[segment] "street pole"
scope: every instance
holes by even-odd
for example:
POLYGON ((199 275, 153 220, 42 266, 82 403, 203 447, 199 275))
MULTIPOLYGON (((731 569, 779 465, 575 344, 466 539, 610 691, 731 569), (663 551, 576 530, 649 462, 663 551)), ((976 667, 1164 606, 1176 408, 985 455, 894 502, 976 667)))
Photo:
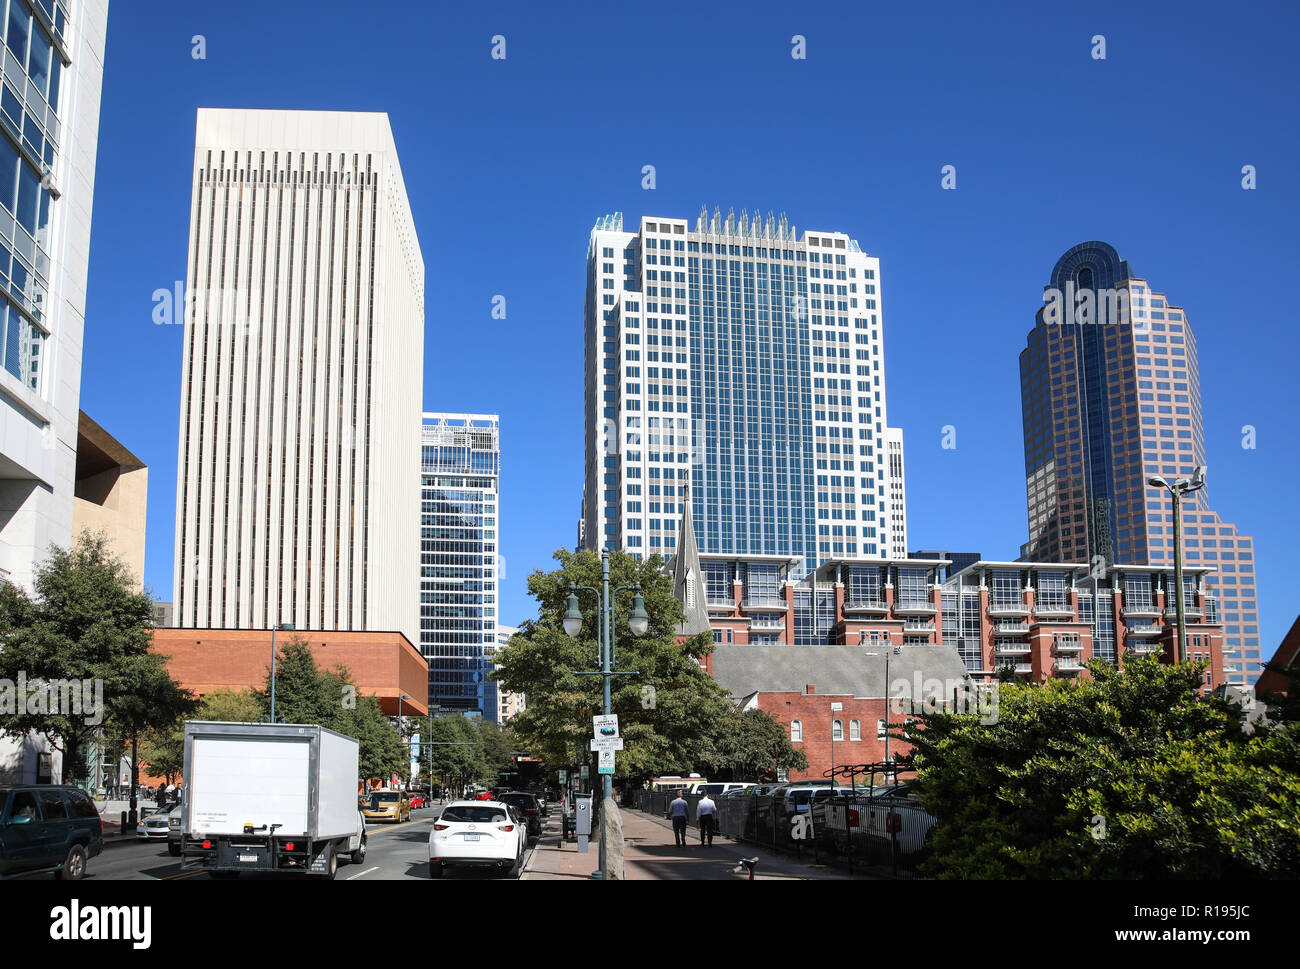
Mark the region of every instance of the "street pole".
POLYGON ((1173 512, 1175 574, 1176 616, 1177 628, 1173 659, 1174 664, 1178 664, 1186 654, 1186 635, 1184 605, 1182 559, 1182 536, 1180 502, 1181 492, 1176 485, 1172 490, 1173 512))
MULTIPOLYGON (((602 590, 603 612, 601 619, 602 649, 603 712, 607 717, 611 712, 611 683, 612 623, 610 595, 610 567, 609 552, 606 548, 602 553, 602 590)), ((608 799, 612 793, 612 774, 602 774, 601 831, 599 845, 599 859, 601 878, 605 877, 607 853, 605 813, 608 809, 608 799)))
POLYGON ((279 624, 277 623, 272 629, 271 651, 272 655, 271 674, 270 720, 273 725, 276 721, 275 705, 276 701, 276 647, 275 643, 276 635, 276 630, 279 624))

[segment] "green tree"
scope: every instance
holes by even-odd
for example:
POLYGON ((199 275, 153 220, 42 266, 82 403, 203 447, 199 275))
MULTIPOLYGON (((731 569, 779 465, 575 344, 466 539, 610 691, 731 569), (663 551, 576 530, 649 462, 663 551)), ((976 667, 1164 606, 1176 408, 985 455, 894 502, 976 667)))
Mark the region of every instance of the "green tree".
POLYGON ((807 770, 807 759, 805 753, 794 748, 785 727, 765 711, 755 709, 733 714, 728 720, 719 748, 722 761, 717 765, 731 768, 737 779, 760 779, 769 775, 774 776, 781 770, 807 770))
POLYGON ((920 713, 904 731, 918 775, 916 787, 924 807, 939 821, 930 836, 926 871, 941 878, 1182 878, 1276 877, 1300 871, 1300 753, 1295 724, 1244 733, 1240 714, 1221 699, 1200 694, 1203 664, 1163 665, 1153 658, 1128 663, 1122 672, 1099 660, 1088 664, 1094 678, 1033 684, 999 683, 998 722, 984 725, 976 714, 920 713))
POLYGON ((389 778, 395 774, 405 777, 410 771, 408 749, 403 745, 389 718, 383 713, 376 697, 363 696, 356 699, 355 707, 349 710, 332 729, 356 738, 359 742, 359 769, 362 778, 389 778))
MULTIPOLYGON (((275 672, 275 721, 281 723, 313 724, 336 730, 344 714, 344 687, 349 684, 345 673, 321 671, 309 647, 302 637, 294 635, 279 648, 275 672)), ((270 721, 271 673, 268 663, 264 688, 259 696, 263 718, 270 721)))
POLYGON ((214 722, 253 723, 261 721, 265 714, 258 694, 252 689, 238 691, 228 690, 217 690, 203 696, 194 719, 214 722))
MULTIPOLYGON (((621 551, 611 554, 612 587, 640 583, 651 625, 644 637, 632 637, 627 623, 633 593, 619 593, 614 625, 616 669, 637 671, 637 675, 613 677, 611 710, 618 715, 626 749, 616 756, 620 775, 643 775, 719 762, 723 759, 720 747, 734 705, 699 662, 713 647, 708 632, 678 646, 673 628, 684 618, 660 556, 639 562, 621 551)), ((560 568, 547 574, 536 570, 528 579, 529 591, 538 604, 538 618, 527 621, 496 658, 499 667, 494 676, 506 690, 529 694, 528 707, 510 722, 521 744, 554 764, 572 763, 575 757, 585 759, 593 716, 603 712, 602 678, 577 672, 599 670, 595 595, 578 593, 585 621, 579 636, 570 638, 561 625, 571 584, 600 587, 601 559, 594 552, 555 552, 560 568)))
POLYGON ((458 787, 475 779, 475 748, 474 737, 468 735, 464 728, 468 723, 463 716, 447 716, 434 718, 430 735, 429 753, 425 755, 427 764, 431 758, 431 776, 439 778, 444 786, 458 787))
POLYGON ((500 773, 508 768, 513 747, 513 733, 509 726, 502 726, 487 720, 480 720, 475 725, 485 765, 484 769, 488 780, 484 782, 494 784, 500 773))
MULTIPOLYGON (((29 683, 38 680, 101 681, 104 729, 120 737, 169 724, 190 699, 168 675, 162 658, 149 652, 153 626, 152 601, 140 591, 128 565, 113 555, 105 535, 83 531, 69 550, 52 545, 46 560, 35 573, 32 596, 8 582, 0 586, 0 676, 16 681, 22 672, 29 683)), ((14 711, 0 710, 0 732, 19 737, 34 731, 63 753, 63 780, 67 783, 87 783, 86 751, 99 726, 96 717, 70 711, 21 713, 14 711)))

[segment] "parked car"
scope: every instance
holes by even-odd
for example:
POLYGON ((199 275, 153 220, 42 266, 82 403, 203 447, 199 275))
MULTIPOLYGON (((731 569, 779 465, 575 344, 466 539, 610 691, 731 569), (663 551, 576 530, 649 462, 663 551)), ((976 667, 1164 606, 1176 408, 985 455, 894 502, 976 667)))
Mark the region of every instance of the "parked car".
POLYGON ((168 812, 168 846, 169 854, 178 858, 182 854, 183 834, 182 824, 183 820, 182 805, 178 803, 168 812))
POLYGON ((711 782, 697 785, 692 793, 707 794, 713 798, 733 791, 742 790, 755 786, 751 783, 741 782, 711 782))
POLYGON ((368 803, 362 810, 365 821, 386 821, 399 822, 410 819, 410 803, 401 792, 383 789, 371 793, 368 803))
POLYGON ((485 790, 479 792, 474 795, 474 800, 479 801, 488 801, 493 800, 495 796, 493 792, 485 790))
POLYGON ((49 871, 58 879, 78 880, 84 876, 88 859, 99 855, 104 846, 101 817, 89 796, 78 788, 58 785, 0 787, 0 875, 8 876, 23 873, 49 871))
POLYGON ((530 793, 522 792, 510 792, 497 796, 496 801, 514 806, 521 815, 526 824, 529 838, 534 839, 540 837, 542 829, 541 808, 536 796, 530 793))
POLYGON ((454 801, 445 807, 432 826, 428 842, 430 873, 431 878, 441 878, 446 868, 458 866, 490 866, 516 877, 521 872, 527 837, 527 828, 511 805, 497 801, 454 801))
POLYGON ((427 802, 424 794, 419 792, 407 792, 406 796, 411 809, 416 809, 423 808, 427 802))
POLYGON ((537 798, 541 812, 541 817, 546 818, 549 814, 549 799, 546 791, 541 789, 533 789, 528 792, 532 794, 537 798))

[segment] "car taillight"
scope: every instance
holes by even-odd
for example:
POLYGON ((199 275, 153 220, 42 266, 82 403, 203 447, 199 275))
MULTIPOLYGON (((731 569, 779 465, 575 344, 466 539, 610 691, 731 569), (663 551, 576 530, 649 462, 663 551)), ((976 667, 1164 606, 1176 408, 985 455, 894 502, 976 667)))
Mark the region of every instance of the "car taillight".
POLYGON ((212 842, 209 840, 204 840, 201 846, 204 850, 208 850, 212 848, 212 842))
POLYGON ((439 824, 435 823, 432 828, 439 831, 448 829, 451 825, 443 824, 439 824))
POLYGON ((526 809, 526 813, 532 815, 530 814, 535 814, 537 813, 537 809, 526 809))
POLYGON ((286 842, 285 847, 286 851, 293 851, 295 848, 295 842, 286 842))
POLYGON ((502 830, 506 832, 510 832, 514 830, 514 825, 510 824, 500 826, 502 830))

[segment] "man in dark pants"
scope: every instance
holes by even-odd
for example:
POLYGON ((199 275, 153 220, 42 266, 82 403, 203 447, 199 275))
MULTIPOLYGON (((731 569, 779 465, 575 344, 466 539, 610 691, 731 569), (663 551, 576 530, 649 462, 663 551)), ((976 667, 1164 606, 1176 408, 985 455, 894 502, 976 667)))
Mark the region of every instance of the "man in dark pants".
POLYGON ((679 791, 677 797, 669 806, 669 815, 672 821, 676 845, 685 847, 686 841, 687 821, 689 806, 684 797, 684 791, 679 791))
POLYGON ((706 792, 697 805, 697 816, 699 824, 701 841, 701 846, 712 846, 716 817, 716 804, 706 792))

